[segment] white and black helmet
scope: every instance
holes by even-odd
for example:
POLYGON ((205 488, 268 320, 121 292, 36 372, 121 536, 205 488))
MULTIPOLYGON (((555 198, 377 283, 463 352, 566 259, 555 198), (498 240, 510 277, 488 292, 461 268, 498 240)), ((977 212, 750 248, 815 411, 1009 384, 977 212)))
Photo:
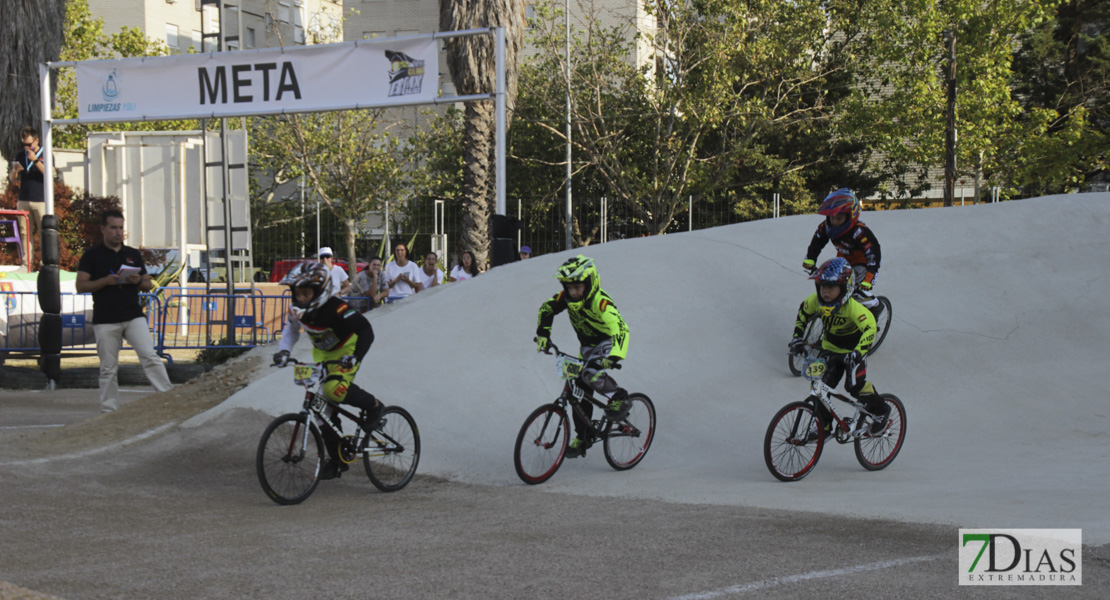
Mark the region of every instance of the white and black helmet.
POLYGON ((281 284, 289 286, 293 294, 291 309, 298 320, 306 314, 316 310, 329 300, 332 294, 331 277, 331 270, 322 263, 314 261, 306 261, 296 266, 282 279, 281 284), (313 298, 307 303, 297 302, 294 287, 311 287, 314 291, 313 298))

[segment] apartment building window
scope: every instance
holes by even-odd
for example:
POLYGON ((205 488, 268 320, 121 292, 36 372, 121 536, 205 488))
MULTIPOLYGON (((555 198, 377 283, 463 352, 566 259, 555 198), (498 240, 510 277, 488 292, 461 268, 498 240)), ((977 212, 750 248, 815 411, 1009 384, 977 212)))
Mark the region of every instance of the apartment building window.
POLYGON ((249 26, 246 30, 246 48, 255 48, 256 40, 256 32, 254 28, 249 28, 249 26))
POLYGON ((280 22, 287 23, 291 21, 292 11, 292 6, 290 2, 282 1, 279 4, 279 8, 276 16, 280 22))
POLYGON ((536 17, 534 5, 525 5, 525 27, 529 30, 533 28, 533 22, 536 17))
POLYGON ((168 47, 172 49, 179 49, 179 32, 178 25, 166 23, 166 42, 168 47))
POLYGON ((193 49, 199 52, 203 52, 202 45, 202 32, 198 30, 192 30, 192 44, 193 49))

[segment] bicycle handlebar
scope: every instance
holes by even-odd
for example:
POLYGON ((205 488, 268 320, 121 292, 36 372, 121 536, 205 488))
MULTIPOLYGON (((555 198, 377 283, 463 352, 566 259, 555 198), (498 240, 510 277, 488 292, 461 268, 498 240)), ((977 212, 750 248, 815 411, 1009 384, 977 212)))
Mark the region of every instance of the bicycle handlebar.
POLYGON ((269 366, 283 368, 289 365, 301 366, 306 365, 318 365, 325 366, 333 364, 341 364, 342 360, 327 360, 318 362, 302 361, 296 359, 292 357, 288 357, 284 364, 273 363, 269 366))
MULTIPOLYGON (((580 358, 575 356, 561 351, 555 343, 549 341, 548 350, 543 351, 544 354, 551 355, 553 350, 555 355, 560 356, 564 356, 572 358, 580 358)), ((622 367, 622 365, 618 363, 613 365, 612 369, 616 370, 620 370, 622 367)))

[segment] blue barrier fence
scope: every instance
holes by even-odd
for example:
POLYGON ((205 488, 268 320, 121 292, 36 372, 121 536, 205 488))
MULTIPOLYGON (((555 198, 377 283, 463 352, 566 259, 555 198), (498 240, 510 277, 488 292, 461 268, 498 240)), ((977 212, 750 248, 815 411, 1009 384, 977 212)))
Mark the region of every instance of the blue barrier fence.
MULTIPOLYGON (((290 297, 288 291, 281 295, 265 295, 255 289, 238 290, 234 293, 207 291, 202 288, 173 288, 159 288, 155 293, 140 294, 156 349, 163 356, 172 361, 169 350, 215 348, 247 348, 270 343, 278 339, 285 323, 290 297)), ((8 291, 0 293, 0 353, 39 356, 38 325, 42 315, 36 292, 8 291)), ((92 322, 92 297, 88 294, 62 294, 63 356, 96 355, 96 345, 92 322)), ((347 301, 360 310, 366 310, 366 298, 351 298, 347 301)))

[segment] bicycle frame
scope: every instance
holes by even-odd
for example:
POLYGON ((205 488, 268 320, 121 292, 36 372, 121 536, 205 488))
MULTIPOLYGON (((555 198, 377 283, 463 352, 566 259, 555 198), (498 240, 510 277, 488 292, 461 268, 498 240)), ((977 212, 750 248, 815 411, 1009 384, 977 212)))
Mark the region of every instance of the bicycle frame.
POLYGON ((593 431, 589 432, 591 440, 595 442, 600 439, 600 432, 605 431, 610 420, 603 415, 608 405, 594 398, 594 390, 581 381, 581 373, 585 366, 585 360, 561 351, 552 343, 551 348, 556 355, 560 376, 565 382, 563 391, 553 403, 565 409, 569 405, 574 413, 584 421, 589 423, 593 431), (602 418, 598 420, 588 418, 581 406, 581 402, 588 402, 602 410, 602 418))
MULTIPOLYGON (((865 417, 875 417, 864 404, 848 396, 835 392, 823 379, 827 366, 826 360, 819 358, 807 358, 803 372, 803 376, 810 381, 811 390, 808 402, 819 402, 824 405, 838 425, 834 431, 836 440, 840 443, 847 443, 858 438, 871 438, 868 425, 865 425, 865 417), (832 398, 850 405, 856 409, 855 415, 851 417, 842 417, 835 407, 832 398)), ((854 382, 855 378, 854 370, 847 369, 845 375, 851 386, 854 382)))
MULTIPOLYGON (((342 405, 328 400, 319 391, 327 375, 326 366, 332 364, 339 364, 341 361, 325 361, 317 363, 310 363, 289 359, 289 363, 295 367, 294 378, 295 383, 305 388, 305 396, 300 414, 312 414, 317 427, 328 430, 337 437, 344 439, 343 431, 335 426, 327 412, 329 407, 336 413, 346 417, 357 424, 352 435, 354 452, 350 460, 346 461, 347 453, 343 452, 345 462, 352 463, 358 460, 358 453, 364 450, 373 436, 373 429, 365 430, 359 425, 359 416, 342 405)), ((308 426, 300 436, 302 453, 307 451, 310 433, 308 426)), ((381 449, 383 454, 399 447, 396 441, 382 435, 390 443, 381 449)))

